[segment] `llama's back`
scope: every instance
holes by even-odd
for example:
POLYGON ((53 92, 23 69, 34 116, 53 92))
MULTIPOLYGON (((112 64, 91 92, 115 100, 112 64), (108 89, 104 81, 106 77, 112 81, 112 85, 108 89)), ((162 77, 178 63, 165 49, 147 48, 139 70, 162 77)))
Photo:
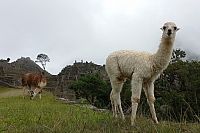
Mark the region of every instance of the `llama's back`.
POLYGON ((134 56, 143 56, 147 55, 148 56, 153 55, 149 52, 143 51, 127 50, 118 50, 120 51, 115 51, 110 54, 109 56, 117 56, 115 55, 120 56, 118 55, 125 56, 129 55, 134 56))
POLYGON ((129 76, 133 73, 135 69, 146 69, 150 68, 150 58, 152 54, 147 52, 141 52, 130 50, 119 50, 121 51, 116 51, 112 53, 107 57, 106 62, 106 70, 109 76, 110 75, 116 75, 120 73, 124 73, 122 74, 129 76))
POLYGON ((115 63, 113 62, 118 62, 119 64, 123 64, 130 65, 133 63, 139 63, 143 61, 148 61, 149 59, 152 55, 151 53, 147 52, 140 52, 132 50, 119 50, 121 51, 116 51, 112 53, 107 57, 106 61, 106 65, 110 65, 109 64, 113 65, 115 63), (130 62, 131 64, 129 64, 130 62))

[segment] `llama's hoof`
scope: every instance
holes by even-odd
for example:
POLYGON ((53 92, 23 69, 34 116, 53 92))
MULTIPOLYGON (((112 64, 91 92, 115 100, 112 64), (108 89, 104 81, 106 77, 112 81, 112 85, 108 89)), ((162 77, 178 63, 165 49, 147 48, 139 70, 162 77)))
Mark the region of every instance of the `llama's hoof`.
POLYGON ((156 119, 152 119, 155 124, 159 124, 158 120, 156 119))
POLYGON ((33 98, 32 96, 31 100, 35 99, 33 98))
POLYGON ((125 117, 123 116, 122 115, 122 120, 125 121, 125 117))
POLYGON ((131 123, 131 128, 135 128, 136 126, 136 124, 135 123, 131 123))
POLYGON ((158 121, 153 123, 155 123, 157 125, 160 123, 158 121))
POLYGON ((118 118, 118 115, 116 114, 115 113, 114 118, 118 118))
POLYGON ((131 127, 135 127, 136 125, 135 121, 131 121, 131 127))
POLYGON ((34 98, 32 94, 30 97, 30 100, 33 100, 34 98))

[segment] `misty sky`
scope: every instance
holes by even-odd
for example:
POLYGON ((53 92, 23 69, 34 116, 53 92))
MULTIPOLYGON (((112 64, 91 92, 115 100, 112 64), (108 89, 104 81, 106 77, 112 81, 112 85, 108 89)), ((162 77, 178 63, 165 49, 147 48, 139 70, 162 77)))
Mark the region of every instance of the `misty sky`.
POLYGON ((175 47, 184 49, 198 55, 200 50, 199 44, 200 36, 200 1, 196 0, 0 0, 0 59, 9 57, 13 61, 21 57, 31 57, 31 59, 35 61, 37 54, 44 53, 48 55, 51 61, 47 65, 47 71, 53 74, 59 73, 64 66, 72 64, 75 60, 80 61, 91 61, 98 64, 104 64, 107 56, 112 51, 124 49, 131 49, 143 51, 155 52, 158 47, 161 35, 160 27, 167 21, 174 21, 180 29, 177 33, 175 47))

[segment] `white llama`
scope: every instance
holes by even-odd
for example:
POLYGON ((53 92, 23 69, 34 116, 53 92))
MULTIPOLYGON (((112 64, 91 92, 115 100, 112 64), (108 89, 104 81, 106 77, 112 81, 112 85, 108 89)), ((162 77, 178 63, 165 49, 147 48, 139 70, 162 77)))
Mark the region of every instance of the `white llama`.
POLYGON ((122 120, 124 117, 123 111, 121 106, 121 102, 120 93, 122 89, 123 85, 127 78, 131 78, 131 87, 132 95, 131 100, 132 104, 131 125, 135 125, 135 121, 138 104, 140 100, 141 91, 142 87, 146 95, 153 121, 156 123, 158 123, 154 106, 155 99, 154 94, 154 82, 168 65, 169 64, 173 49, 173 44, 175 39, 176 31, 179 30, 173 22, 166 22, 161 29, 163 32, 160 45, 158 50, 155 54, 151 54, 146 52, 140 52, 125 50, 117 51, 112 53, 107 57, 106 62, 106 70, 110 79, 112 90, 110 94, 110 98, 112 106, 113 116, 117 117, 117 113, 121 113, 122 120))

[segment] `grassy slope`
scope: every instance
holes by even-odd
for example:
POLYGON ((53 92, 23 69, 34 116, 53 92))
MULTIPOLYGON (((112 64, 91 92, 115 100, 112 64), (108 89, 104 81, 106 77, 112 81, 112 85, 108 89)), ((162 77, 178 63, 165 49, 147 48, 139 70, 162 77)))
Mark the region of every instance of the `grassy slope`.
POLYGON ((135 127, 130 127, 130 118, 123 122, 119 119, 113 119, 110 113, 103 113, 95 112, 89 109, 84 108, 77 105, 69 105, 56 101, 54 97, 50 94, 46 93, 41 101, 37 98, 34 100, 24 99, 20 96, 14 97, 0 98, 0 132, 6 132, 10 133, 15 132, 25 133, 29 132, 34 133, 45 133, 52 132, 65 133, 63 132, 70 133, 78 133, 83 132, 90 133, 116 133, 120 132, 123 133, 130 132, 153 133, 157 132, 161 133, 190 132, 198 133, 200 130, 200 124, 190 124, 176 123, 162 122, 158 125, 154 125, 149 119, 145 118, 138 118, 137 122, 135 127))
POLYGON ((18 89, 10 88, 0 87, 0 98, 8 97, 13 96, 17 96, 22 95, 23 92, 22 89, 18 89))
POLYGON ((10 90, 12 88, 1 87, 0 85, 0 94, 1 94, 10 90))

